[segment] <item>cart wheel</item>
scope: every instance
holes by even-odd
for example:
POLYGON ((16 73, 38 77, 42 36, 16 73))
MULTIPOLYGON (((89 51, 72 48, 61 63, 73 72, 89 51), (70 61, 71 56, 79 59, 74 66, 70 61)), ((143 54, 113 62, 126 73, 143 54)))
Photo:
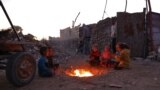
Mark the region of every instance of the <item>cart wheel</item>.
POLYGON ((8 61, 6 70, 6 74, 7 78, 13 85, 18 86, 23 86, 31 82, 33 79, 35 75, 36 69, 36 61, 33 57, 33 56, 28 53, 16 53, 16 54, 11 56, 8 61))

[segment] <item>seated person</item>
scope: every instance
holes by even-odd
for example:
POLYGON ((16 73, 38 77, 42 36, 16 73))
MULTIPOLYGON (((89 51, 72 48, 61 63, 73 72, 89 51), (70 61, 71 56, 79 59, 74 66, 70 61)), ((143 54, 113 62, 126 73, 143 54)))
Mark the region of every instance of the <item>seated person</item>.
POLYGON ((92 66, 96 66, 100 65, 100 53, 97 46, 98 45, 94 45, 91 50, 89 64, 92 66))
POLYGON ((112 55, 110 51, 110 49, 108 45, 107 44, 104 48, 103 52, 101 54, 101 65, 103 66, 107 66, 107 67, 111 65, 112 63, 111 58, 112 60, 112 55))
POLYGON ((41 46, 40 51, 41 56, 38 62, 38 72, 39 76, 44 77, 49 77, 53 76, 54 73, 52 69, 49 68, 48 59, 47 58, 47 54, 48 48, 46 47, 42 47, 41 46))
POLYGON ((58 69, 59 65, 60 64, 57 64, 53 63, 53 58, 55 53, 54 52, 52 47, 48 47, 47 51, 48 49, 47 55, 48 63, 48 67, 52 69, 53 67, 54 70, 58 69))
POLYGON ((115 55, 115 59, 118 63, 115 67, 115 69, 121 70, 119 69, 129 68, 130 62, 130 50, 127 44, 122 43, 118 43, 116 46, 116 50, 120 53, 117 55, 115 55))

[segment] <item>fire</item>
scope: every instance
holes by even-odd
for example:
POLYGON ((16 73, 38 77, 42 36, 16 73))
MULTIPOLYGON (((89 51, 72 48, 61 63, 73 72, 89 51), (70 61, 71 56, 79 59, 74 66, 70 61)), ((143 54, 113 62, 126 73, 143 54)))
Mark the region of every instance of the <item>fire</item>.
POLYGON ((81 77, 88 77, 93 76, 92 72, 88 71, 90 70, 80 69, 76 69, 71 72, 67 74, 70 76, 74 76, 81 77))

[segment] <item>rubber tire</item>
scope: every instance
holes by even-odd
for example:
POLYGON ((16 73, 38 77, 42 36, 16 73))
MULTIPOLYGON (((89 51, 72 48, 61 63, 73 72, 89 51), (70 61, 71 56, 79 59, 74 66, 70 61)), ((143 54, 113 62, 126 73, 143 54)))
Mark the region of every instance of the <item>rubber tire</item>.
POLYGON ((32 81, 35 76, 36 70, 36 61, 32 55, 28 53, 24 52, 20 52, 22 53, 17 53, 11 56, 8 60, 6 70, 6 76, 9 81, 15 86, 20 87, 28 84, 32 81), (26 57, 27 55, 27 61, 29 61, 32 66, 33 64, 33 66, 32 70, 33 68, 33 73, 30 73, 33 75, 30 75, 27 79, 23 79, 19 77, 17 73, 18 73, 16 69, 16 67, 20 66, 22 61, 23 61, 23 58, 26 57))

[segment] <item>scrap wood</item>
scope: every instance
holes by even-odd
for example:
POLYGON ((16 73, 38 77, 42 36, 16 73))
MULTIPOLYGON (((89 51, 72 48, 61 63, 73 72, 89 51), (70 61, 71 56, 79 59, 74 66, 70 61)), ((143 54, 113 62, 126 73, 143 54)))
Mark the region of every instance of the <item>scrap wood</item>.
POLYGON ((122 85, 116 84, 109 84, 109 87, 120 88, 122 88, 122 85))

